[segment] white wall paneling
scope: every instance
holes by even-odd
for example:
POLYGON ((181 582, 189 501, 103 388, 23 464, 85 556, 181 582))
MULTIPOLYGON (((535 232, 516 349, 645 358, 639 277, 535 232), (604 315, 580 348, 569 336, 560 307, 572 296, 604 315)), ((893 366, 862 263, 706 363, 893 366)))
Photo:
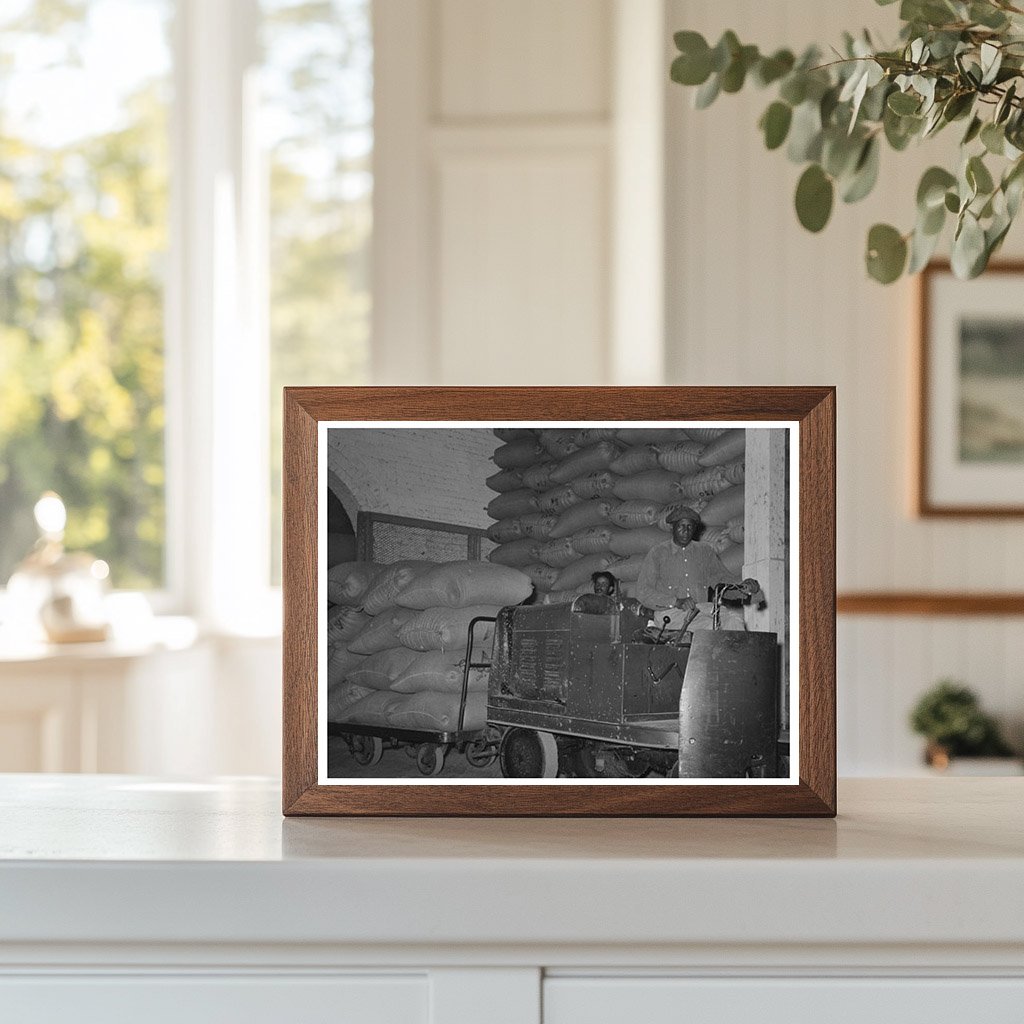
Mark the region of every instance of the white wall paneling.
MULTIPOLYGON (((722 96, 705 112, 692 109, 692 91, 666 83, 666 262, 667 382, 690 384, 835 384, 838 389, 838 574, 840 591, 1020 591, 1019 566, 1024 564, 1024 526, 1018 521, 923 521, 911 517, 909 502, 912 444, 914 281, 907 279, 885 289, 868 279, 863 268, 864 239, 871 224, 884 220, 909 229, 918 177, 928 165, 945 160, 959 133, 952 132, 901 154, 883 151, 881 184, 874 195, 853 207, 838 203, 829 226, 817 237, 802 230, 796 219, 791 199, 800 170, 780 152, 767 153, 755 124, 773 94, 749 86, 737 96, 722 96)), ((896 774, 915 770, 920 744, 906 725, 907 712, 921 692, 944 675, 965 680, 1018 734, 1024 717, 1024 696, 1018 682, 1024 623, 1020 618, 935 619, 844 617, 839 622, 839 760, 842 773, 896 774)), ((695 28, 714 42, 726 28, 763 48, 837 42, 843 29, 872 28, 877 40, 896 37, 895 8, 878 9, 859 0, 783 0, 769 5, 739 0, 667 0, 666 59, 670 57, 672 30, 695 28)), ((1024 247, 1019 228, 1007 239, 1007 254, 1020 255, 1024 247)))
POLYGON ((660 376, 662 330, 661 39, 664 23, 661 0, 626 4, 616 0, 379 0, 375 7, 378 60, 376 115, 374 378, 379 383, 516 384, 597 384, 622 381, 657 383, 660 376))

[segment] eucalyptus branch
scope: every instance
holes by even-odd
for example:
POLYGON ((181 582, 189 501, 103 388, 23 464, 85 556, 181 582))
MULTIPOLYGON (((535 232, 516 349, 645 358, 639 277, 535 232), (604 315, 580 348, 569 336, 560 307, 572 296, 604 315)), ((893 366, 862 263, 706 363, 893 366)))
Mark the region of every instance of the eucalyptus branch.
POLYGON ((1024 11, 1009 0, 991 0, 990 7, 961 0, 901 0, 901 27, 897 49, 875 48, 866 32, 861 40, 847 35, 844 49, 831 48, 837 59, 822 63, 815 47, 798 58, 786 49, 766 56, 728 30, 713 48, 699 33, 684 31, 674 36, 679 53, 672 65, 671 77, 680 84, 697 87, 696 105, 708 108, 720 94, 737 92, 750 81, 777 92, 758 122, 768 150, 784 147, 790 160, 805 167, 796 187, 795 206, 799 222, 810 231, 822 231, 831 217, 836 195, 849 204, 870 194, 880 173, 879 152, 883 142, 898 152, 960 120, 965 126, 957 168, 929 167, 917 187, 914 228, 906 232, 878 223, 868 233, 866 259, 868 273, 883 284, 923 268, 934 253, 948 219, 955 221, 951 266, 961 278, 981 274, 1024 202, 1024 49, 1021 26, 1010 18, 1024 11))

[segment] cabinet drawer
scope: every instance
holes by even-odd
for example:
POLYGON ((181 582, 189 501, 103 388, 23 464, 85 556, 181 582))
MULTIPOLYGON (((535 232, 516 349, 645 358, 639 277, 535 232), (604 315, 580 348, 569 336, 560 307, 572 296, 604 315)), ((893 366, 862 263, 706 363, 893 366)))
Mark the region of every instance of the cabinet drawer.
POLYGON ((322 977, 279 975, 271 977, 243 976, 178 975, 131 975, 0 977, 0 1019, 21 1024, 49 1024, 63 1020, 84 1024, 121 1024, 128 1021, 149 1024, 293 1024, 369 1024, 428 1024, 428 983, 425 975, 350 975, 322 977))
POLYGON ((657 1020, 665 1024, 678 1022, 709 1024, 734 1024, 741 1020, 755 1020, 760 1024, 789 1024, 811 1019, 817 1024, 864 1024, 869 1021, 909 1024, 960 1024, 967 1020, 982 1020, 987 1024, 1019 1024, 1024 1017, 1024 978, 902 979, 799 978, 785 979, 744 978, 614 977, 551 977, 544 984, 544 1024, 621 1024, 625 1020, 657 1020))

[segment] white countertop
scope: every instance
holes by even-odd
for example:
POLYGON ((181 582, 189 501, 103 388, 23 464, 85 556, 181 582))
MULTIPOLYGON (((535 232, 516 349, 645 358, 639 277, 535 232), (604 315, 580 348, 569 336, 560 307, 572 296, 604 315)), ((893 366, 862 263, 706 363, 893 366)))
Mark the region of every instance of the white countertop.
POLYGON ((838 820, 550 819, 283 819, 277 783, 239 779, 179 783, 125 776, 0 776, 0 942, 224 942, 437 945, 579 944, 924 943, 1024 948, 1024 780, 970 778, 842 781, 838 820))

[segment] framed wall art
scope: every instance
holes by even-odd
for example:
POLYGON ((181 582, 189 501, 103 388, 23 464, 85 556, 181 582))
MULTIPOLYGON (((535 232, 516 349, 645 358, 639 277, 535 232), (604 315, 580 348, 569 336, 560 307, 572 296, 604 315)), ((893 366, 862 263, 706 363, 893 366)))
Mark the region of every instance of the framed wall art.
POLYGON ((946 263, 932 263, 921 275, 919 289, 918 387, 916 509, 921 517, 1024 516, 1024 310, 1021 303, 1024 263, 991 264, 982 277, 968 281, 957 280, 946 263))
POLYGON ((288 388, 284 396, 284 814, 293 815, 665 816, 670 815, 835 815, 835 396, 832 388, 288 388))

